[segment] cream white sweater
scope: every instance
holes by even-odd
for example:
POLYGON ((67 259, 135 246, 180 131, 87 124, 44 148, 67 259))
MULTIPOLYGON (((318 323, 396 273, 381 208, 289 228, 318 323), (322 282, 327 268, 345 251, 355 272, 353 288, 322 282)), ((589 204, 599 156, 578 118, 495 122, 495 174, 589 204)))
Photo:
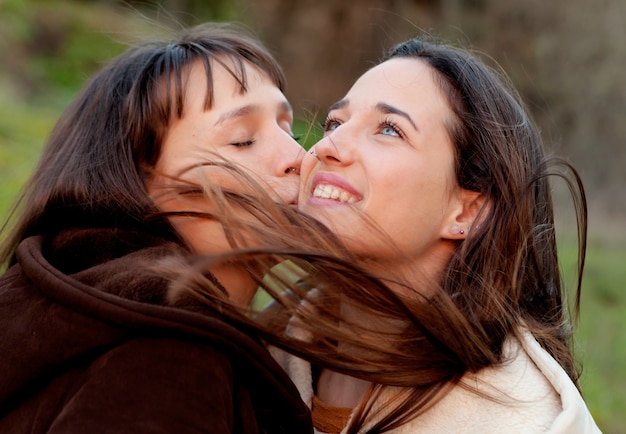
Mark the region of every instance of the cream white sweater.
MULTIPOLYGON (((511 339, 505 343, 504 355, 507 362, 496 367, 487 368, 474 375, 467 374, 462 381, 474 388, 497 399, 493 400, 486 399, 461 387, 456 387, 432 408, 422 415, 390 433, 395 434, 432 434, 436 433, 497 434, 533 433, 568 434, 591 434, 600 432, 577 389, 564 370, 539 344, 529 332, 521 331, 522 340, 511 339)), ((298 388, 303 399, 310 407, 313 395, 312 374, 310 363, 274 348, 272 352, 277 360, 288 373, 298 388)), ((378 411, 384 414, 386 397, 407 391, 402 388, 389 388, 377 404, 378 411)), ((368 431, 366 426, 362 432, 368 431)))

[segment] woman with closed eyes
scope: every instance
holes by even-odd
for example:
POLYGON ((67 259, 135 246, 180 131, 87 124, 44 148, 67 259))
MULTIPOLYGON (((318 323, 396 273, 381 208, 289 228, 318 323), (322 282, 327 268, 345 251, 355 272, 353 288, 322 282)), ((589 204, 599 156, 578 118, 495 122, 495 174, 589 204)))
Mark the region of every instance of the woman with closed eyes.
MULTIPOLYGON (((293 112, 284 95, 285 79, 277 61, 254 39, 226 26, 205 25, 186 31, 171 40, 147 42, 128 49, 96 74, 63 114, 51 134, 39 164, 25 188, 10 225, 3 226, 0 264, 8 267, 0 279, 0 431, 8 433, 311 433, 310 415, 291 382, 258 339, 235 323, 222 306, 246 307, 258 287, 239 265, 227 261, 204 271, 213 284, 208 305, 173 296, 168 268, 193 256, 230 251, 233 241, 248 236, 222 224, 229 213, 223 199, 232 195, 246 197, 253 185, 271 206, 288 208, 297 202, 300 161, 304 152, 292 137, 293 112), (214 193, 208 201, 201 188, 214 193)), ((231 205, 234 214, 242 210, 231 205)))

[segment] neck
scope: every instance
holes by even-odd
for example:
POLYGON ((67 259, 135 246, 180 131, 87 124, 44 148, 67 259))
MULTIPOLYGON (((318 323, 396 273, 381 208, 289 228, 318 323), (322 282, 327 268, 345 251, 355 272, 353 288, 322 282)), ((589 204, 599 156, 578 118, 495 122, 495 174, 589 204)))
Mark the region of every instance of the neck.
POLYGON ((244 307, 249 305, 256 291, 257 286, 253 279, 246 272, 241 269, 241 265, 235 265, 223 264, 211 269, 211 271, 215 277, 226 290, 230 298, 238 305, 244 307))
POLYGON ((453 254, 456 247, 452 242, 442 241, 434 245, 427 253, 417 256, 407 253, 398 255, 386 261, 381 258, 372 258, 363 263, 367 270, 373 275, 381 279, 392 291, 412 297, 417 292, 427 296, 433 292, 434 287, 439 285, 440 276, 453 254))
POLYGON ((326 369, 321 372, 317 385, 317 397, 322 401, 330 406, 342 408, 355 408, 363 398, 371 384, 370 382, 326 369))

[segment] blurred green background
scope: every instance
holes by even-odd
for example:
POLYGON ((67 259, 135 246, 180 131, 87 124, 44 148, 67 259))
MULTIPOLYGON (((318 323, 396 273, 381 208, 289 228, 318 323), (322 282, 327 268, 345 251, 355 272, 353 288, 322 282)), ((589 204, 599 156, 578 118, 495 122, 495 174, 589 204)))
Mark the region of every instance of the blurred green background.
MULTIPOLYGON (((600 428, 606 433, 625 434, 626 392, 626 203, 626 81, 624 77, 626 70, 626 3, 622 0, 509 0, 505 2, 497 0, 155 0, 129 1, 107 0, 74 1, 0 0, 0 219, 4 220, 19 188, 33 169, 46 137, 61 112, 91 74, 133 42, 184 26, 207 21, 235 21, 245 24, 267 44, 284 67, 289 83, 287 94, 297 114, 296 134, 307 136, 309 144, 318 136, 316 117, 323 116, 327 107, 345 93, 353 80, 379 59, 385 48, 414 35, 426 33, 481 52, 485 60, 502 65, 522 95, 541 128, 549 149, 570 159, 581 172, 590 202, 590 239, 583 293, 581 318, 576 341, 576 354, 583 367, 582 385, 588 404, 600 428)), ((559 233, 563 269, 573 283, 575 268, 575 233, 571 231, 573 214, 560 185, 554 185, 562 229, 559 233)))

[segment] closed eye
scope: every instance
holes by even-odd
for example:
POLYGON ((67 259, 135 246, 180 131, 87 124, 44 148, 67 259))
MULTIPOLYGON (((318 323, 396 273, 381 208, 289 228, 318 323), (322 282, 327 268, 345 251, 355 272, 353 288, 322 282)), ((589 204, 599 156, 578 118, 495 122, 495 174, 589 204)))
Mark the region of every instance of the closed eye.
POLYGON ((245 140, 247 141, 237 142, 231 143, 232 146, 239 147, 247 147, 252 145, 256 141, 252 140, 245 140))

